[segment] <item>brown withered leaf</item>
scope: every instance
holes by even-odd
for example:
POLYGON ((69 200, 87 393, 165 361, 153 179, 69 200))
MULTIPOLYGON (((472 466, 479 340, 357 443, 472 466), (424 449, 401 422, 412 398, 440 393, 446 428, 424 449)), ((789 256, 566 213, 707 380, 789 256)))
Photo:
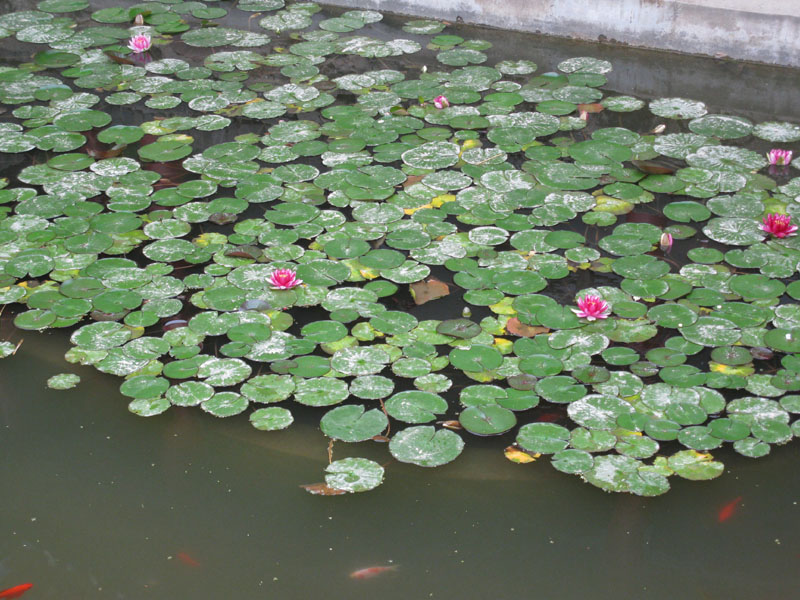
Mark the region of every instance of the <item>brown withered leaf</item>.
POLYGON ((403 184, 404 187, 409 187, 420 182, 424 176, 425 175, 410 175, 403 184))
POLYGON ((652 161, 648 161, 632 160, 631 163, 639 170, 648 174, 673 174, 676 169, 669 166, 658 164, 652 161))
POLYGON ((208 221, 218 225, 223 225, 232 223, 238 221, 238 215, 234 213, 221 212, 217 213, 214 213, 208 217, 208 221))
POLYGON ((390 438, 384 435, 376 435, 371 438, 372 441, 384 443, 388 443, 390 440, 390 438))
POLYGON ((446 296, 450 294, 450 287, 445 283, 433 277, 423 281, 410 284, 412 297, 417 305, 421 305, 433 300, 446 296))
POLYGON ((454 430, 462 430, 463 428, 458 420, 449 420, 445 421, 440 421, 436 423, 447 429, 454 430))
POLYGON ((578 110, 588 113, 598 113, 604 110, 605 107, 601 104, 597 103, 590 103, 586 104, 578 104, 578 110))
POLYGON ((509 333, 522 337, 526 337, 530 338, 543 333, 548 333, 551 329, 541 326, 530 326, 522 323, 515 317, 511 317, 506 324, 506 328, 509 333))
POLYGON ((135 65, 137 64, 133 61, 110 51, 104 51, 103 53, 111 60, 117 64, 128 65, 135 65))
POLYGON ((230 250, 225 252, 225 256, 251 259, 257 259, 261 254, 261 250, 257 247, 248 245, 236 246, 230 250))
POLYGON ((314 484, 304 484, 299 486, 308 492, 314 495, 319 495, 330 496, 346 494, 347 491, 331 487, 324 483, 316 483, 314 484))

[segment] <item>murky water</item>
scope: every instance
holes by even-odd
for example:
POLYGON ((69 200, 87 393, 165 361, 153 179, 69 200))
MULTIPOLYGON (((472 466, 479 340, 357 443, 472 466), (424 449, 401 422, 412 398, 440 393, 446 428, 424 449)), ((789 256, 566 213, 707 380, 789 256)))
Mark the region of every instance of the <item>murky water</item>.
MULTIPOLYGON (((519 467, 502 459, 493 443, 469 445, 453 464, 432 470, 391 462, 385 484, 370 493, 325 498, 309 495, 297 485, 319 481, 327 459, 326 441, 313 414, 294 413, 298 421, 284 432, 266 434, 253 429, 245 418, 219 420, 195 410, 176 408, 148 421, 128 413, 116 379, 87 368, 73 368, 84 380, 75 390, 59 392, 46 389, 46 378, 64 370, 65 336, 27 334, 17 356, 0 361, 0 482, 0 589, 28 581, 35 583, 31 598, 226 598, 247 599, 362 598, 676 598, 787 598, 798 589, 800 456, 794 443, 756 461, 732 454, 722 457, 730 471, 716 481, 697 483, 674 479, 671 493, 653 500, 606 493, 555 471, 544 461, 519 467), (400 567, 370 580, 353 580, 347 575, 358 568, 392 564, 400 567), (740 495, 742 504, 727 521, 718 522, 718 509, 740 495)), ((350 454, 386 460, 385 447, 372 443, 335 447, 337 458, 350 454)))
MULTIPOLYGON (((724 450, 717 453, 730 471, 712 482, 695 483, 673 478, 670 494, 652 500, 604 492, 555 471, 545 460, 522 467, 503 460, 496 440, 472 440, 456 462, 432 471, 395 462, 387 464, 387 482, 373 492, 326 498, 309 495, 297 486, 320 481, 327 461, 327 438, 318 430, 319 412, 293 405, 295 424, 285 432, 260 433, 243 417, 220 420, 196 410, 176 408, 146 421, 127 412, 117 378, 63 362, 69 344, 65 334, 26 334, 18 354, 0 363, 0 590, 29 580, 35 587, 27 597, 68 599, 213 598, 255 599, 360 598, 404 599, 563 598, 743 599, 792 597, 800 588, 800 481, 798 444, 775 448, 770 456, 754 461, 724 450), (82 382, 74 391, 48 391, 46 378, 67 370, 81 374, 82 382), (366 581, 348 577, 359 568, 395 565, 399 568, 366 581), (719 523, 719 509, 740 496, 742 500, 729 519, 719 523)), ((492 59, 511 56, 536 60, 545 72, 568 56, 593 55, 610 60, 615 66, 606 89, 646 96, 673 94, 703 100, 712 108, 759 119, 796 118, 797 71, 472 29, 468 35, 493 41, 492 59)), ((359 455, 386 462, 386 446, 336 444, 335 456, 359 455)), ((392 37, 402 19, 389 19, 371 27, 370 35, 392 37)), ((30 8, 29 1, 0 2, 0 13, 30 8)), ((22 335, 4 319, 0 338, 18 341, 22 335)))

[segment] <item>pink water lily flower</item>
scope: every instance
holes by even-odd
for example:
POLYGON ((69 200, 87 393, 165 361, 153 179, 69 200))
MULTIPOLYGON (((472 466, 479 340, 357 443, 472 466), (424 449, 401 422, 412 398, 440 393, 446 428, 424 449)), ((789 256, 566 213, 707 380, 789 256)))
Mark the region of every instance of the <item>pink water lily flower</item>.
POLYGON ((668 253, 671 249, 673 244, 673 236, 667 232, 661 234, 659 245, 661 250, 668 253))
POLYGON ((599 319, 604 319, 608 317, 610 313, 610 307, 608 303, 599 296, 593 294, 589 294, 577 300, 578 309, 571 309, 578 317, 585 318, 589 321, 593 321, 599 319))
POLYGON ((440 95, 433 99, 434 106, 438 109, 446 108, 450 106, 448 99, 444 95, 440 95))
POLYGON ((151 40, 150 36, 143 34, 139 34, 131 37, 128 43, 128 48, 131 49, 134 54, 139 54, 145 52, 149 50, 151 46, 151 40))
POLYGON ((775 149, 771 149, 766 155, 770 165, 787 166, 791 163, 793 153, 791 150, 775 149))
POLYGON ((301 284, 302 280, 297 279, 296 273, 289 269, 278 269, 272 273, 269 279, 269 282, 273 288, 285 290, 294 288, 301 284))
POLYGON ((759 227, 764 231, 778 238, 782 238, 794 236, 799 227, 791 224, 791 218, 789 215, 775 214, 769 214, 763 218, 763 222, 759 227))

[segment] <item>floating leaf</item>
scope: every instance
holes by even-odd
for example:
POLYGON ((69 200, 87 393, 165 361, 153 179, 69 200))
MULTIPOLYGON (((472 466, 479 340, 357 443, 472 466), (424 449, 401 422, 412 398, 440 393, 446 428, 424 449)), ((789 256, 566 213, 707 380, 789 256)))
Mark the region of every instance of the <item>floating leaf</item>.
POLYGON ((326 469, 326 475, 325 480, 328 487, 338 490, 343 490, 347 492, 364 492, 375 488, 383 482, 384 469, 377 463, 368 459, 351 457, 332 462, 326 469))
POLYGON ((464 442, 458 434, 447 430, 436 430, 431 426, 418 426, 408 428, 394 435, 389 443, 389 449, 393 457, 399 461, 410 463, 425 467, 436 467, 453 461, 463 450, 464 442))
POLYGON ((80 381, 80 377, 77 375, 69 373, 63 373, 50 377, 47 381, 47 386, 52 389, 60 390, 71 389, 75 387, 80 381))

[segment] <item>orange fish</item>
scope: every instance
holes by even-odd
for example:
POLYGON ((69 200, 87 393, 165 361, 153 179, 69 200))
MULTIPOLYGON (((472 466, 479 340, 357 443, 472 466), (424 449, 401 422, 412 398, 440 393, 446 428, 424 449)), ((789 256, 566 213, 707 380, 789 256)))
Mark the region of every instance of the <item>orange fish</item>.
POLYGON ((742 497, 738 496, 728 503, 721 508, 718 513, 718 522, 722 523, 728 520, 735 514, 742 499, 742 497))
POLYGON ((179 552, 176 556, 183 564, 192 567, 201 567, 200 563, 190 555, 184 552, 179 552))
POLYGON ((375 566, 362 569, 355 571, 350 574, 350 577, 354 579, 368 579, 389 571, 395 571, 398 567, 396 564, 391 566, 375 566))
POLYGON ((5 599, 9 599, 18 598, 22 596, 28 590, 34 586, 30 583, 25 583, 2 591, 0 591, 0 598, 5 599))
POLYGON ((555 422, 561 419, 563 415, 561 413, 553 412, 546 412, 538 416, 537 422, 541 422, 550 423, 555 422))

